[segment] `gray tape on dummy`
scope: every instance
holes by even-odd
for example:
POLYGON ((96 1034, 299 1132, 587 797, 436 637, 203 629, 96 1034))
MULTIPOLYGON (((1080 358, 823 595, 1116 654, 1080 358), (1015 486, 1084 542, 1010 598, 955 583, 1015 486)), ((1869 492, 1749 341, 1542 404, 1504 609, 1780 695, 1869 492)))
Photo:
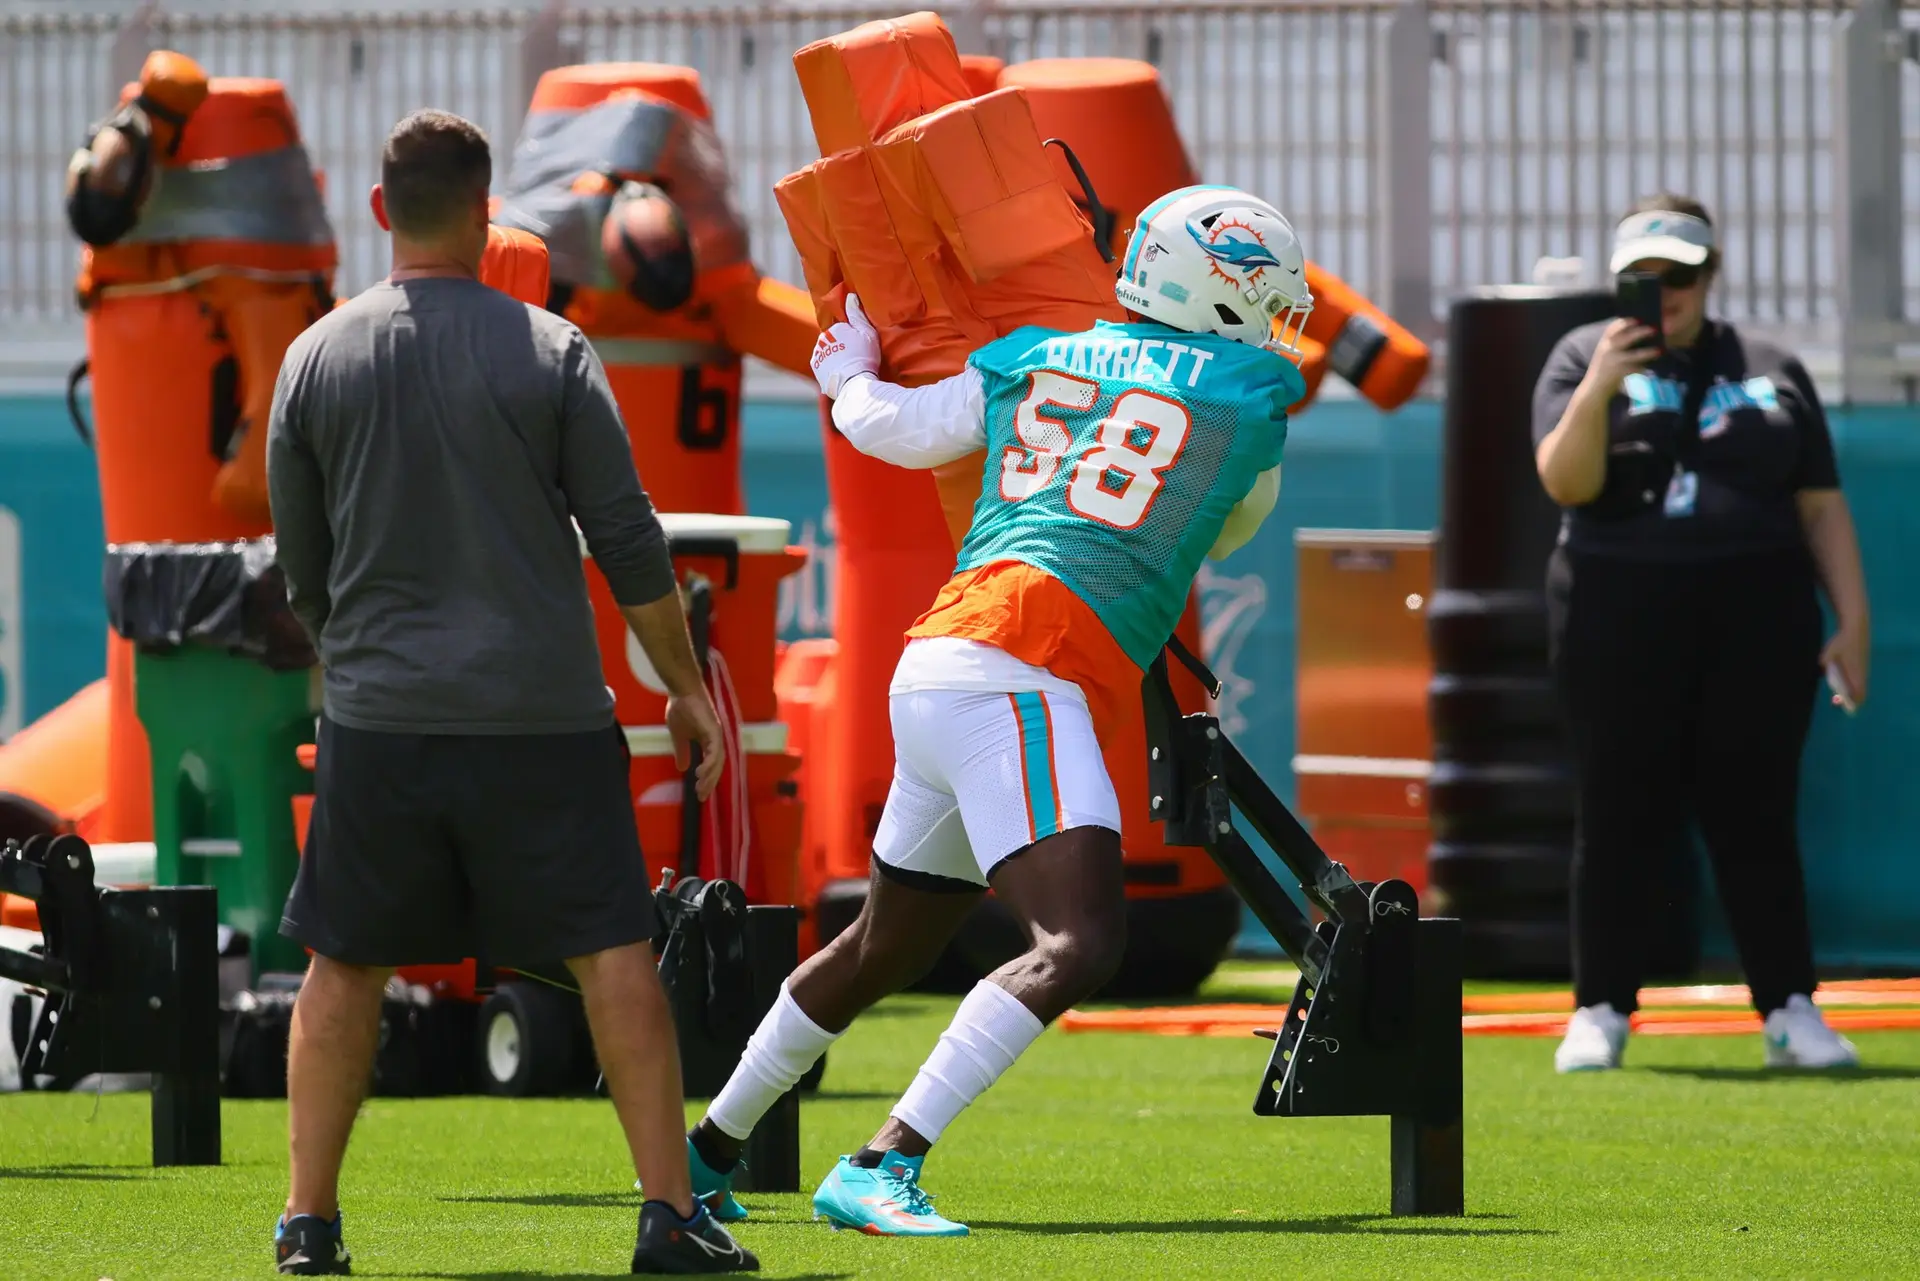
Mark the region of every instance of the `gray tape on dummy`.
POLYGON ((641 97, 606 102, 582 111, 543 111, 532 113, 515 148, 495 222, 537 234, 547 245, 552 279, 566 285, 609 290, 617 288, 601 249, 601 227, 612 202, 611 193, 575 192, 572 186, 582 174, 599 173, 618 180, 639 180, 659 186, 676 203, 689 228, 697 271, 704 273, 748 260, 746 225, 733 203, 723 151, 710 125, 660 100, 641 97))
POLYGON ((1387 333, 1362 312, 1355 312, 1347 320, 1328 349, 1328 366, 1344 380, 1357 387, 1366 376, 1379 353, 1387 342, 1387 333))
POLYGON ((177 242, 201 240, 319 246, 333 243, 333 234, 305 148, 297 144, 241 158, 156 169, 151 194, 126 242, 134 243, 177 242))

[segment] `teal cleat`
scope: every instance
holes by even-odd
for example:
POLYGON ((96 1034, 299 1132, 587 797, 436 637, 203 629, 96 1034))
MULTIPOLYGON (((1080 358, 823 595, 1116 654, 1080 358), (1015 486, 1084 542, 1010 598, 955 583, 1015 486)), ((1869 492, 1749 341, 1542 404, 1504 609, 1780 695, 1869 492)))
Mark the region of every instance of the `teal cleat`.
MULTIPOLYGON (((732 1171, 724 1175, 715 1171, 705 1163, 689 1138, 687 1148, 692 1193, 696 1202, 705 1204, 712 1217, 719 1222, 728 1223, 744 1221, 749 1218, 749 1213, 732 1194, 731 1180, 746 1167, 744 1161, 737 1163, 732 1171)), ((641 1183, 636 1180, 634 1187, 636 1191, 643 1191, 641 1183)))
POLYGON ((715 1220, 725 1223, 744 1221, 749 1217, 748 1212, 733 1195, 731 1185, 733 1177, 746 1168, 744 1162, 737 1162, 731 1172, 720 1174, 707 1165, 689 1138, 688 1155, 693 1195, 697 1201, 705 1203, 715 1220))
POLYGON ((813 1196, 815 1218, 824 1218, 836 1229, 854 1229, 870 1235, 953 1237, 969 1235, 968 1227, 941 1217, 932 1207, 932 1197, 918 1186, 923 1157, 907 1157, 890 1150, 876 1169, 852 1165, 851 1158, 844 1155, 813 1196))

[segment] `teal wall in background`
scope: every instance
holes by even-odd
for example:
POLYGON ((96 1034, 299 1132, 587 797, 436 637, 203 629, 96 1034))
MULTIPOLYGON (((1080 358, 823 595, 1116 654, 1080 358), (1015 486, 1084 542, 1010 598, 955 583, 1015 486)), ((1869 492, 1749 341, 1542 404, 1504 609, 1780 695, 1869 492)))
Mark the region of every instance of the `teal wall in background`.
MULTIPOLYGON (((1842 471, 1860 527, 1874 609, 1873 691, 1870 703, 1852 720, 1823 703, 1816 713, 1803 776, 1802 826, 1816 946, 1826 966, 1920 969, 1920 789, 1909 780, 1920 757, 1920 412, 1875 408, 1834 414, 1842 471)), ((1254 542, 1202 580, 1210 650, 1230 690, 1222 711, 1231 733, 1284 798, 1293 794, 1295 591, 1293 533, 1298 527, 1428 529, 1438 521, 1440 406, 1422 402, 1390 416, 1352 402, 1326 402, 1296 420, 1289 439, 1282 504, 1254 542)), ((0 671, 0 707, 15 699, 29 722, 103 671, 105 614, 99 599, 101 523, 91 457, 75 436, 58 399, 0 399, 0 505, 19 517, 22 617, 8 617, 6 564, 0 562, 0 628, 20 628, 24 671, 0 671)), ((815 410, 808 404, 749 404, 744 427, 746 489, 754 512, 791 520, 794 540, 824 553, 789 581, 781 599, 782 636, 828 635, 832 610, 831 531, 815 410)), ((1709 929, 1709 955, 1727 957, 1725 935, 1715 922, 1709 929)))
POLYGON ((0 398, 0 736, 39 717, 104 672, 106 619, 102 596, 103 531, 97 481, 92 456, 79 439, 60 398, 0 398), (7 534, 16 521, 17 545, 7 534))

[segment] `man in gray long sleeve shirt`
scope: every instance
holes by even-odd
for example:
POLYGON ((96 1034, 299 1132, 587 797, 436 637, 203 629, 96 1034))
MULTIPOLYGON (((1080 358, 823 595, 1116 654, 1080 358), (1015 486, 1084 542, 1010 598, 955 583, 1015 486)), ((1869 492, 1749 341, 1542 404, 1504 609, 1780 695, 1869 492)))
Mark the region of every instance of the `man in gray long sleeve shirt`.
POLYGON ((437 734, 567 733, 604 728, 612 722, 612 699, 603 683, 574 518, 619 604, 642 607, 676 588, 664 534, 635 472, 627 436, 597 356, 574 325, 462 275, 379 283, 301 335, 289 348, 277 387, 269 443, 270 484, 279 553, 294 611, 314 637, 325 664, 325 714, 337 724, 365 730, 437 734))
POLYGON ((382 990, 394 966, 480 958, 508 968, 565 960, 580 983, 596 1049, 645 1191, 633 1271, 716 1272, 758 1266, 690 1195, 676 1036, 650 947, 657 925, 628 786, 629 758, 602 672, 575 523, 670 696, 666 721, 681 762, 699 745, 698 795, 710 795, 723 761, 717 722, 692 650, 664 534, 637 476, 624 425, 593 349, 572 323, 480 284, 492 159, 483 133, 459 117, 428 110, 403 119, 388 139, 372 211, 393 237, 392 275, 317 323, 289 347, 276 388, 267 444, 269 492, 289 597, 326 668, 311 834, 280 930, 316 953, 296 1005, 288 1058, 292 1185, 275 1244, 282 1273, 345 1274, 337 1176, 376 1048, 382 990))

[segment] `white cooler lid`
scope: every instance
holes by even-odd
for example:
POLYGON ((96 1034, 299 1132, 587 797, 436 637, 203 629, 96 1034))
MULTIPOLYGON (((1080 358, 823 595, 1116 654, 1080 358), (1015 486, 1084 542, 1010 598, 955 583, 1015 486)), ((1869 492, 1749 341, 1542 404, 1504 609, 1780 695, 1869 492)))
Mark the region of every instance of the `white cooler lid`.
POLYGON ((157 858, 155 844, 150 842, 96 844, 90 847, 95 863, 95 881, 97 885, 138 886, 152 885, 155 879, 157 858))
MULTIPOLYGON (((742 554, 780 554, 789 546, 791 523, 783 519, 745 515, 731 515, 700 513, 658 513, 658 518, 669 537, 727 537, 736 540, 742 554)), ((583 557, 591 557, 583 535, 579 536, 583 557)))
MULTIPOLYGON (((785 722, 746 723, 740 726, 742 749, 749 755, 784 753, 787 747, 789 728, 785 722)), ((630 750, 634 756, 671 756, 671 740, 664 725, 624 726, 623 730, 630 750)))

